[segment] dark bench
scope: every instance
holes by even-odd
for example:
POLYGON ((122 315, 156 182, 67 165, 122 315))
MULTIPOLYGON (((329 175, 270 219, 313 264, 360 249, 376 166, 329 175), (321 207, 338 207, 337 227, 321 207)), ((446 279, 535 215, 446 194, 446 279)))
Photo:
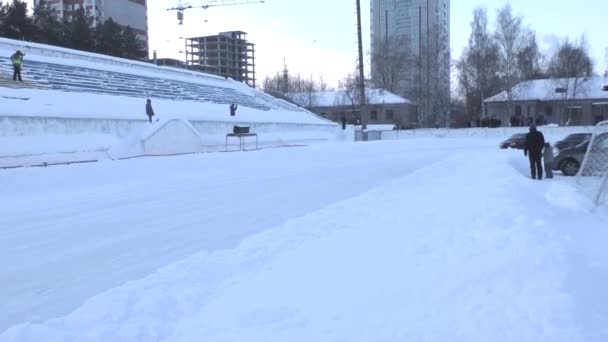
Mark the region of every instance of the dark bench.
POLYGON ((226 150, 228 153, 228 139, 232 137, 239 139, 239 151, 246 151, 245 144, 245 139, 248 137, 255 137, 256 145, 256 151, 258 148, 258 135, 255 133, 251 133, 249 127, 237 126, 233 126, 233 132, 226 134, 226 150))

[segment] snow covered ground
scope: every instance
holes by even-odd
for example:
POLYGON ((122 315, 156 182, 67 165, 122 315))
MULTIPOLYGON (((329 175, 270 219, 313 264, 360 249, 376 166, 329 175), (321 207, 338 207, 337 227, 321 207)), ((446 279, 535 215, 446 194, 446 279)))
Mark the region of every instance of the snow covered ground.
POLYGON ((329 144, 300 148, 156 158, 43 169, 7 170, 0 176, 0 261, 0 332, 0 341, 511 341, 608 341, 608 254, 603 247, 608 238, 608 209, 594 209, 576 190, 573 179, 561 177, 541 182, 531 180, 521 151, 499 151, 498 140, 417 138, 399 141, 329 144))

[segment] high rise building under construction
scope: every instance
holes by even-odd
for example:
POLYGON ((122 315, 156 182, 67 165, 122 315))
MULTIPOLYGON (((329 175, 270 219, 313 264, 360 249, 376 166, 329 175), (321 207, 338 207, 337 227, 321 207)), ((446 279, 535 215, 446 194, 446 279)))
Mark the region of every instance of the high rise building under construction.
POLYGON ((241 31, 231 31, 229 32, 223 32, 216 35, 191 38, 186 39, 186 62, 189 68, 191 68, 225 77, 229 77, 235 80, 243 82, 255 88, 256 81, 255 74, 255 45, 246 40, 246 33, 241 31))

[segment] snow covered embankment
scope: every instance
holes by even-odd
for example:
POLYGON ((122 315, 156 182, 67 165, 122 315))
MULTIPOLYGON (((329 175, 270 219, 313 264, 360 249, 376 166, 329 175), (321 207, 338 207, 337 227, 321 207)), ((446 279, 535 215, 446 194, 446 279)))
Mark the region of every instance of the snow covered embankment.
MULTIPOLYGON (((0 167, 37 165, 57 163, 127 158, 135 156, 180 153, 225 151, 226 147, 226 133, 231 132, 234 124, 250 125, 253 132, 258 133, 259 147, 278 147, 296 144, 307 144, 322 141, 336 141, 353 140, 352 132, 342 131, 337 125, 282 123, 244 123, 221 121, 187 121, 180 119, 163 119, 152 125, 142 120, 27 117, 0 117, 0 167), (193 128, 193 135, 200 137, 196 143, 190 140, 188 144, 184 144, 186 137, 167 128, 166 123, 172 121, 182 121, 193 128), (155 143, 160 147, 149 151, 145 148, 152 131, 162 133, 154 136, 155 143)), ((229 150, 238 150, 238 139, 232 139, 228 141, 229 150)), ((255 139, 247 138, 247 149, 255 148, 255 139)))
POLYGON ((97 296, 68 316, 41 324, 17 326, 0 335, 0 341, 190 341, 195 340, 230 341, 602 341, 608 338, 606 308, 588 301, 608 283, 599 276, 607 273, 606 255, 595 241, 606 241, 605 223, 598 214, 589 214, 572 188, 560 179, 541 183, 525 177, 525 159, 512 159, 520 154, 483 151, 472 155, 459 153, 449 160, 425 168, 408 177, 295 220, 245 241, 237 249, 195 256, 166 268, 140 281, 135 281, 97 296), (586 231, 571 239, 570 224, 583 221, 586 231), (583 291, 587 285, 572 278, 573 273, 597 284, 583 291), (564 196, 576 199, 571 201, 558 200, 564 196))

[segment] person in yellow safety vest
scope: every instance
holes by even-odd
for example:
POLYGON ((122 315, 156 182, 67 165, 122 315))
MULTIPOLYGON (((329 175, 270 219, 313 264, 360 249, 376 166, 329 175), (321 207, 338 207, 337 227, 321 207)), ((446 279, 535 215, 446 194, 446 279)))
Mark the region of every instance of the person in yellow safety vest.
POLYGON ((11 56, 11 60, 13 64, 14 71, 13 80, 15 81, 19 80, 19 81, 23 82, 21 75, 21 67, 23 60, 23 58, 24 54, 19 50, 18 50, 11 56))

